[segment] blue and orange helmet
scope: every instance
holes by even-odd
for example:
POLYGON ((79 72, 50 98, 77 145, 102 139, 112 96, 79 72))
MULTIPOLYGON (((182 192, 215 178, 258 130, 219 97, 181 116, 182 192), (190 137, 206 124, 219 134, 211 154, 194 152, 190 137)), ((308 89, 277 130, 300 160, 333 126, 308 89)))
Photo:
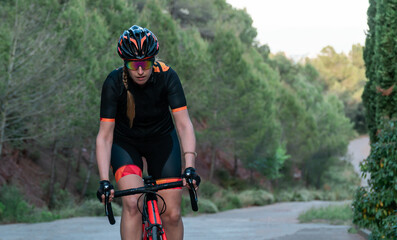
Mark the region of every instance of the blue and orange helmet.
POLYGON ((117 51, 120 57, 125 61, 142 60, 154 58, 157 54, 159 50, 159 44, 156 36, 149 30, 136 25, 133 25, 132 27, 124 31, 120 37, 118 43, 117 51))

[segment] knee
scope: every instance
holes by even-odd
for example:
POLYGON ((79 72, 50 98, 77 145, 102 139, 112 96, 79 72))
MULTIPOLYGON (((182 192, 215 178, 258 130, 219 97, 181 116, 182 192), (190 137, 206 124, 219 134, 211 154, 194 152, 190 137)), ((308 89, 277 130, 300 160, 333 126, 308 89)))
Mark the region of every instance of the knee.
POLYGON ((123 212, 124 214, 135 215, 139 213, 138 206, 138 199, 135 197, 124 197, 122 201, 123 208, 123 212))
POLYGON ((170 224, 176 224, 180 222, 181 220, 181 212, 180 208, 175 208, 177 209, 167 209, 167 210, 163 215, 163 217, 164 221, 170 224))

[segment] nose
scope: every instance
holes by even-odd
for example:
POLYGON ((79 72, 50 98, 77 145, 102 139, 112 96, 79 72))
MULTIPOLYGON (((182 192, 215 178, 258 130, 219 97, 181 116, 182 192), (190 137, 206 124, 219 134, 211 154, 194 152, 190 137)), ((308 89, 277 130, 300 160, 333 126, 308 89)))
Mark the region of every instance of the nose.
POLYGON ((144 72, 141 66, 139 66, 137 72, 139 75, 142 75, 144 72))

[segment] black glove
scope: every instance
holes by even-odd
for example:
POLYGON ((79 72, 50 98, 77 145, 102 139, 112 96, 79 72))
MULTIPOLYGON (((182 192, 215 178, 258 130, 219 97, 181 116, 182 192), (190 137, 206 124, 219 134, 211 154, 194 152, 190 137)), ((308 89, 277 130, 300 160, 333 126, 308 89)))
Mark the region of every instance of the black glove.
POLYGON ((114 189, 113 185, 107 180, 103 180, 99 182, 100 184, 100 185, 97 191, 97 198, 98 198, 101 203, 102 201, 102 195, 106 193, 104 192, 109 192, 109 194, 111 190, 114 189))
POLYGON ((195 168, 191 167, 188 168, 187 167, 182 175, 182 177, 186 179, 187 180, 195 180, 196 182, 196 186, 198 187, 201 181, 201 178, 200 177, 196 172, 195 168))

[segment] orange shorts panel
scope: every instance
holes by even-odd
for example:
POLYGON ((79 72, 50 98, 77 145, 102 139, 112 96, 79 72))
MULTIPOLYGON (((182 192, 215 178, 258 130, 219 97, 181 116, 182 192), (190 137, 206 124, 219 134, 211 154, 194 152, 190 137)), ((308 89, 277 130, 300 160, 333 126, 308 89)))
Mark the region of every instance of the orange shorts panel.
POLYGON ((130 164, 131 165, 126 165, 121 167, 117 170, 115 174, 115 179, 117 183, 122 177, 123 177, 127 175, 134 174, 139 176, 142 177, 142 171, 138 166, 130 164))

